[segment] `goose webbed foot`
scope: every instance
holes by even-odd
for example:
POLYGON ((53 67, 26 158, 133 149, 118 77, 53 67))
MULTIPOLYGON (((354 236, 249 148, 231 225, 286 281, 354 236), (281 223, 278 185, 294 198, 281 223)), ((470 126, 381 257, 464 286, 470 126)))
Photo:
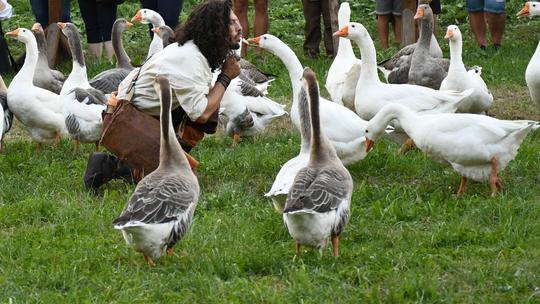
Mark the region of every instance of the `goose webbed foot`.
POLYGON ((157 265, 155 263, 152 259, 152 258, 146 255, 144 255, 144 259, 147 263, 149 266, 154 267, 157 265))

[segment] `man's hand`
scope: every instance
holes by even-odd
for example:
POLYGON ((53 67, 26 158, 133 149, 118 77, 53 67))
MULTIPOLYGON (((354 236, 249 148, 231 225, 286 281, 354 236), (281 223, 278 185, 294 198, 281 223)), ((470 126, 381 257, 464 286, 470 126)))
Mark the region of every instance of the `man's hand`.
POLYGON ((240 65, 237 60, 233 56, 229 56, 225 61, 223 64, 222 69, 222 73, 229 77, 231 79, 235 78, 236 77, 240 74, 240 65))

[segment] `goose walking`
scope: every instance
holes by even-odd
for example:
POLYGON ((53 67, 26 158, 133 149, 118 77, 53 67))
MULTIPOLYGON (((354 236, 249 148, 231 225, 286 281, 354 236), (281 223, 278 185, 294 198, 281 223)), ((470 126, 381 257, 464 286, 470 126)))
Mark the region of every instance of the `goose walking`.
POLYGON ((349 220, 351 195, 353 187, 351 175, 343 165, 321 128, 319 116, 319 90, 315 74, 307 67, 303 74, 303 88, 306 92, 308 103, 310 107, 311 131, 311 149, 308 165, 299 171, 289 192, 283 212, 283 218, 290 234, 296 240, 296 254, 301 255, 301 245, 311 246, 317 248, 322 248, 326 245, 328 238, 331 238, 333 249, 333 256, 337 257, 339 253, 339 238, 349 220))
POLYGON ((121 230, 127 244, 137 251, 142 253, 146 262, 153 267, 162 254, 166 251, 168 255, 172 255, 175 244, 186 234, 190 227, 199 196, 199 184, 179 143, 172 125, 171 106, 171 90, 167 78, 163 76, 157 76, 155 84, 155 88, 159 93, 161 101, 161 112, 160 116, 161 132, 159 164, 158 168, 139 182, 133 194, 119 217, 113 221, 115 229, 121 230))
POLYGON ((539 127, 537 122, 531 121, 518 121, 500 120, 483 115, 460 113, 425 114, 420 116, 402 105, 392 104, 384 107, 369 123, 365 131, 366 141, 366 150, 370 150, 375 142, 383 132, 385 127, 393 120, 398 120, 401 126, 415 143, 417 147, 429 156, 438 161, 449 164, 461 177, 461 183, 457 194, 464 194, 467 179, 478 181, 489 180, 492 195, 496 194, 502 187, 498 175, 517 154, 520 145, 530 131, 539 127))

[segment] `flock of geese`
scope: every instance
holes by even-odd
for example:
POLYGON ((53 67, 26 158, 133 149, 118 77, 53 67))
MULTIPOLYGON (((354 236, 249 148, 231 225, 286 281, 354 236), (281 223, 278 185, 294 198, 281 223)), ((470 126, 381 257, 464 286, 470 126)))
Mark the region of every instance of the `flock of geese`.
MULTIPOLYGON (((432 33, 432 12, 428 4, 419 4, 415 17, 421 23, 419 41, 402 49, 387 61, 377 64, 374 43, 365 27, 361 23, 350 22, 350 6, 345 2, 340 5, 338 16, 340 30, 333 34, 340 37, 338 53, 329 70, 325 86, 332 100, 321 97, 315 73, 302 65, 292 49, 277 37, 267 34, 244 41, 248 45, 255 45, 277 56, 288 70, 292 86, 291 122, 300 131, 301 143, 298 155, 283 164, 266 196, 271 199, 296 243, 296 253, 300 254, 302 245, 323 248, 330 238, 334 256, 338 256, 339 237, 348 222, 353 184, 351 176, 345 166, 363 160, 373 147, 375 141, 384 136, 406 147, 415 146, 433 159, 449 165, 462 177, 457 195, 465 193, 467 180, 489 181, 493 196, 502 188, 498 175, 516 155, 520 145, 529 132, 540 126, 537 122, 525 120, 500 120, 486 115, 494 99, 481 77, 481 67, 465 67, 462 56, 462 35, 457 25, 448 26, 446 34, 450 47, 450 59, 445 59, 432 33), (360 48, 361 60, 355 56, 351 40, 360 48), (380 81, 378 70, 383 73, 387 82, 380 81)), ((48 67, 43 29, 36 23, 31 30, 20 28, 7 33, 26 45, 25 64, 7 87, 0 81, 0 99, 3 122, 0 126, 0 137, 9 130, 14 115, 23 124, 36 144, 57 143, 64 135, 73 138, 75 154, 80 143, 99 143, 102 126, 101 114, 106 105, 107 97, 134 68, 122 44, 121 33, 133 25, 123 18, 114 22, 112 38, 118 67, 102 72, 92 79, 88 78, 78 30, 72 23, 57 23, 68 39, 73 59, 72 71, 67 78, 48 67)), ((161 137, 159 167, 140 181, 120 216, 113 222, 115 228, 121 230, 127 243, 137 251, 143 253, 145 261, 151 266, 164 253, 171 255, 175 245, 189 229, 200 193, 199 183, 176 139, 171 119, 171 88, 166 77, 160 76, 154 81, 161 103, 161 137)), ((236 142, 243 136, 252 136, 261 132, 274 118, 287 114, 283 106, 267 98, 267 90, 273 79, 247 61, 240 59, 241 74, 231 82, 222 100, 220 112, 225 131, 236 142)), ((148 9, 141 9, 130 21, 152 24, 154 33, 147 57, 159 52, 173 41, 174 33, 157 13, 148 9)), ((526 80, 533 100, 540 109, 540 44, 526 70, 526 80)), ((517 16, 540 15, 540 3, 528 2, 517 16)))

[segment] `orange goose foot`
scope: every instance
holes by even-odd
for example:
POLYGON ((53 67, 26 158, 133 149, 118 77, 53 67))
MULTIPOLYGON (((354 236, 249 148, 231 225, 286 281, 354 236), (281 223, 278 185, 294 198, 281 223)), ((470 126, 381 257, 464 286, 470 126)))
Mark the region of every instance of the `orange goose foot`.
POLYGON ((457 193, 455 194, 458 196, 460 196, 465 193, 466 189, 466 186, 467 178, 463 176, 462 175, 460 185, 457 193))
POLYGON ((167 255, 169 256, 173 256, 174 251, 174 247, 168 247, 166 250, 167 255))
POLYGON ((332 253, 334 257, 338 257, 339 255, 339 236, 335 235, 332 235, 332 253))
POLYGON ((301 245, 299 241, 296 241, 296 255, 299 256, 301 255, 301 245))
POLYGON ((144 254, 144 259, 147 263, 149 266, 154 267, 157 265, 155 263, 149 256, 145 255, 144 254))
POLYGON ((490 179, 489 179, 491 191, 491 195, 494 196, 498 193, 497 192, 502 190, 502 184, 500 180, 497 175, 497 161, 495 157, 492 157, 491 162, 491 170, 490 179))
POLYGON ((415 145, 412 139, 410 138, 408 138, 403 144, 399 150, 399 153, 402 154, 403 154, 411 150, 415 145))
POLYGON ((235 133, 233 136, 233 141, 232 146, 236 146, 238 143, 240 139, 240 134, 235 133))

